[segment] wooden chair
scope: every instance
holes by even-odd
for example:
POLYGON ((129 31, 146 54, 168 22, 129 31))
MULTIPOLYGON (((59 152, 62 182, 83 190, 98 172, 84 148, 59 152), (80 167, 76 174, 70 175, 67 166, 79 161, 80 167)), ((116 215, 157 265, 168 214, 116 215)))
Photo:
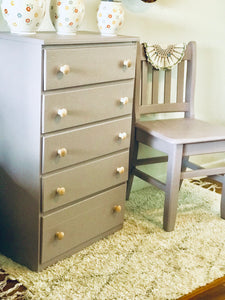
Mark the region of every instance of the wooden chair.
MULTIPOLYGON (((187 45, 185 54, 181 62, 177 65, 176 94, 176 99, 171 99, 171 70, 159 71, 151 67, 152 71, 152 79, 149 84, 148 75, 149 64, 146 60, 142 44, 139 47, 138 52, 135 95, 133 131, 131 142, 131 149, 129 177, 127 191, 127 198, 128 200, 134 175, 161 189, 165 192, 165 197, 163 223, 163 227, 165 231, 173 231, 174 229, 177 211, 178 193, 183 179, 204 176, 208 176, 222 183, 225 183, 225 167, 221 167, 208 169, 203 168, 189 161, 189 156, 210 153, 225 152, 225 127, 221 126, 216 126, 194 118, 194 96, 196 64, 196 42, 191 42, 187 45), (141 165, 160 163, 168 161, 167 170, 167 177, 166 184, 136 168, 141 165), (139 142, 166 153, 165 156, 141 159, 137 159, 138 149, 139 142), (171 112, 183 112, 183 118, 150 120, 144 121, 139 118, 144 114, 161 113, 168 113, 171 112), (163 103, 159 103, 158 91, 162 83, 159 79, 159 72, 164 72, 164 96, 163 103), (151 103, 147 103, 147 87, 151 84, 151 103)), ((225 191, 223 187, 221 203, 221 217, 225 220, 225 191)))

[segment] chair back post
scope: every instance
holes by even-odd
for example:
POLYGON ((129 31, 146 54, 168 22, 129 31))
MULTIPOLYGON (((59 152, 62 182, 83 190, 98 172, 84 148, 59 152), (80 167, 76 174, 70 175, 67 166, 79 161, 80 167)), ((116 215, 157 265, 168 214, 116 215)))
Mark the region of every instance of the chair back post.
POLYGON ((191 57, 189 61, 188 59, 187 66, 187 75, 186 88, 186 92, 185 99, 188 104, 189 102, 190 107, 188 112, 185 113, 185 117, 190 118, 194 118, 194 95, 195 91, 196 73, 196 42, 192 41, 188 43, 187 47, 187 51, 191 51, 190 52, 191 57))
POLYGON ((137 44, 136 69, 135 78, 134 97, 133 117, 133 123, 134 125, 139 118, 140 118, 139 107, 141 99, 141 71, 142 65, 141 56, 142 46, 139 41, 137 44))

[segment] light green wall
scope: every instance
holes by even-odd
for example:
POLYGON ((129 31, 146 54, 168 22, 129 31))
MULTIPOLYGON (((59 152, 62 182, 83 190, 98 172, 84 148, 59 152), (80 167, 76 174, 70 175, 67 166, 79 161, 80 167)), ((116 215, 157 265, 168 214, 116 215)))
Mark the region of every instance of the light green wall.
MULTIPOLYGON (((123 0, 125 11, 125 23, 120 34, 140 36, 141 41, 147 41, 164 45, 171 43, 186 42, 193 40, 197 41, 197 75, 195 99, 196 101, 196 116, 202 119, 225 125, 225 23, 225 0, 158 0, 154 3, 149 4, 145 4, 139 0, 123 0)), ((81 26, 80 30, 85 30, 98 31, 96 21, 96 13, 100 0, 85 0, 86 11, 84 20, 81 26)), ((51 24, 48 13, 47 13, 40 30, 54 30, 51 24)), ((214 160, 223 160, 225 156, 209 156, 203 158, 203 164, 214 160)), ((9 29, 0 15, 0 31, 5 31, 9 29)), ((160 175, 164 176, 165 171, 157 168, 156 172, 160 175)), ((142 150, 143 154, 146 151, 142 150)))

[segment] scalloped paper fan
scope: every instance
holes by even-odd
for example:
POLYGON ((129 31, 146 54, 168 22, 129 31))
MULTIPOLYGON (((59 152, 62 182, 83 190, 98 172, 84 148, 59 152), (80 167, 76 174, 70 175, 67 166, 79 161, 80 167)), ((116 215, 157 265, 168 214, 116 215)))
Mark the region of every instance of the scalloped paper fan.
POLYGON ((163 70, 170 69, 181 61, 184 56, 186 48, 186 44, 184 43, 169 45, 168 45, 166 49, 162 48, 161 46, 156 44, 152 45, 148 43, 143 43, 146 57, 146 60, 152 64, 154 68, 158 69, 159 70, 163 70))

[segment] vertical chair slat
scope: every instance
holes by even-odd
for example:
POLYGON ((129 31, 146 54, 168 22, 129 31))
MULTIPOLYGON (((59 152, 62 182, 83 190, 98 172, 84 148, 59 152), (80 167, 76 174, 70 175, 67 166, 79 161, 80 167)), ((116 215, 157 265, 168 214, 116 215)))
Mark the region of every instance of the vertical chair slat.
POLYGON ((166 70, 165 73, 164 89, 164 103, 167 104, 165 103, 170 103, 171 97, 171 70, 166 70))
POLYGON ((148 75, 148 62, 144 61, 142 61, 141 72, 142 72, 141 77, 142 78, 141 83, 142 84, 141 91, 142 91, 141 98, 141 105, 145 105, 149 104, 147 102, 147 90, 148 90, 147 86, 148 82, 147 83, 148 75))
POLYGON ((159 79, 159 71, 155 69, 153 69, 152 72, 152 104, 158 104, 158 95, 159 79))
POLYGON ((184 75, 185 63, 186 62, 182 61, 178 64, 177 75, 177 97, 176 101, 177 103, 181 103, 183 102, 184 94, 184 75))

